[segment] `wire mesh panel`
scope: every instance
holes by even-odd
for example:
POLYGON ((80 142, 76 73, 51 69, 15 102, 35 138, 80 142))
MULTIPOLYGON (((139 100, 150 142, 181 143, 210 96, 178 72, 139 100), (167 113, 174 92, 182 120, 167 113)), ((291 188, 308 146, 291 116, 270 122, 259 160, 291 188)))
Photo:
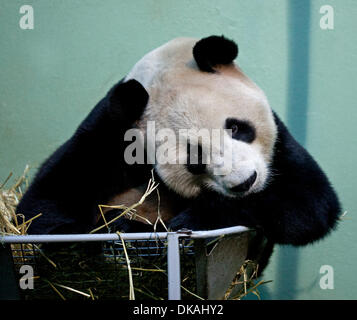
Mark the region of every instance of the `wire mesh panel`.
MULTIPOLYGON (((34 273, 34 285, 32 290, 21 290, 24 299, 128 299, 130 289, 134 290, 136 299, 167 299, 168 286, 167 269, 167 239, 151 239, 149 240, 125 240, 125 247, 128 257, 126 257, 123 244, 121 240, 88 243, 46 244, 12 244, 11 248, 15 271, 20 279, 22 275, 19 273, 21 266, 26 265, 33 267, 34 273), (130 287, 128 268, 132 271, 133 288, 130 287)), ((183 298, 194 298, 195 285, 195 267, 193 241, 188 239, 180 239, 179 248, 183 279, 183 287, 186 283, 188 289, 184 290, 183 298)))
MULTIPOLYGON (((23 265, 33 270, 31 279, 34 283, 30 290, 21 290, 24 299, 141 299, 196 299, 202 299, 197 294, 196 281, 215 286, 215 282, 226 282, 227 278, 235 275, 235 265, 243 262, 235 259, 236 254, 225 244, 230 238, 249 231, 246 227, 240 226, 206 231, 194 231, 183 229, 176 232, 136 233, 126 233, 55 235, 45 235, 1 236, 0 241, 11 249, 8 254, 3 249, 4 257, 11 255, 17 274, 23 265), (199 255, 193 243, 198 239, 205 239, 203 253, 209 248, 209 254, 199 255), (196 278, 196 271, 207 274, 207 281, 202 281, 201 277, 196 278), (223 267, 228 263, 233 265, 228 275, 223 267), (212 259, 214 250, 222 257, 218 259, 212 259), (204 262, 208 268, 196 268, 204 262), (207 272, 212 269, 220 272, 207 272)), ((245 254, 249 241, 238 240, 238 244, 242 244, 244 250, 240 250, 245 254)), ((208 290, 200 291, 204 293, 204 298, 209 298, 208 290)), ((8 271, 9 263, 0 269, 8 271)), ((240 239, 248 239, 247 235, 240 239)))
POLYGON ((32 244, 12 244, 11 247, 12 254, 14 265, 18 268, 22 266, 23 265, 28 265, 35 266, 40 254, 40 250, 39 249, 36 245, 32 244))

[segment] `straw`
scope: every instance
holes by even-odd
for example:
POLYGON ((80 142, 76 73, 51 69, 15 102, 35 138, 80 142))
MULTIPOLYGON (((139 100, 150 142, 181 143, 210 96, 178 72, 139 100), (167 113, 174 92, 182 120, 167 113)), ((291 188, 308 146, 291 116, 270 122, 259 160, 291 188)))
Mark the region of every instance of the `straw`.
MULTIPOLYGON (((135 208, 141 205, 145 200, 158 186, 159 185, 155 183, 152 178, 151 178, 146 189, 146 190, 140 200, 136 203, 130 206, 131 207, 126 207, 124 211, 116 217, 111 220, 108 222, 105 221, 105 224, 96 228, 91 231, 90 232, 90 233, 94 233, 106 227, 108 228, 108 224, 109 225, 123 216, 129 214, 127 213, 132 213, 135 208)), ((123 205, 117 206, 100 205, 101 207, 118 208, 123 208, 123 205)), ((148 220, 145 221, 149 222, 148 220)))
POLYGON ((132 273, 129 256, 128 256, 126 248, 125 242, 122 237, 119 231, 117 233, 121 240, 123 247, 127 264, 129 280, 129 300, 135 300, 134 286, 133 283, 132 273))

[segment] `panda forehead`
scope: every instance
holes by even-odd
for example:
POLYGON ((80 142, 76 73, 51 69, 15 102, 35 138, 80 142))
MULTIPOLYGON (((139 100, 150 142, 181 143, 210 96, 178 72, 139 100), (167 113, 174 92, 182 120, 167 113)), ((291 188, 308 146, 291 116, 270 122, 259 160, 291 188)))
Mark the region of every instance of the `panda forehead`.
MULTIPOLYGON (((269 116, 267 112, 270 108, 264 95, 261 90, 240 81, 240 79, 229 77, 222 75, 212 75, 205 73, 201 75, 183 77, 178 81, 177 77, 171 80, 165 79, 165 85, 167 92, 169 92, 170 98, 168 102, 159 103, 167 110, 169 115, 179 122, 180 119, 185 120, 189 117, 191 125, 195 126, 212 128, 213 127, 221 128, 227 118, 235 118, 244 120, 248 120, 253 123, 264 121, 264 117, 269 116), (181 114, 187 115, 185 117, 179 116, 181 114)), ((161 96, 166 101, 165 92, 163 92, 161 96)))
POLYGON ((141 120, 155 120, 160 128, 166 125, 177 127, 181 126, 182 128, 193 127, 221 128, 226 118, 235 118, 243 120, 247 120, 256 125, 264 131, 270 131, 274 137, 275 127, 271 109, 264 93, 251 79, 246 76, 238 66, 233 63, 225 66, 218 66, 215 73, 201 72, 193 60, 192 49, 198 40, 190 38, 177 38, 148 53, 135 65, 126 78, 127 80, 133 78, 141 82, 148 92, 150 97, 144 118, 141 120))
POLYGON ((183 93, 188 92, 190 87, 194 90, 200 89, 209 91, 212 98, 216 98, 220 95, 227 99, 230 98, 243 101, 247 99, 265 100, 264 94, 260 88, 244 74, 238 66, 234 64, 218 66, 215 73, 202 72, 198 68, 193 58, 192 50, 198 39, 188 38, 176 38, 157 48, 151 51, 138 61, 126 77, 126 80, 132 79, 136 79, 144 86, 151 96, 152 91, 158 88, 164 90, 163 94, 171 94, 175 91, 183 93))

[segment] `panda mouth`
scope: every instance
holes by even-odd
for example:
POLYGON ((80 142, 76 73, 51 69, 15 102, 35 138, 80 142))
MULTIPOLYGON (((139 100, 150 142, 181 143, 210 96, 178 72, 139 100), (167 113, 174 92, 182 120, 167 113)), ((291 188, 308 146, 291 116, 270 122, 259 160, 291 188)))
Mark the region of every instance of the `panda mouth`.
POLYGON ((231 198, 242 198, 253 192, 255 186, 256 186, 258 179, 258 175, 256 171, 254 171, 252 175, 247 178, 249 179, 247 179, 241 183, 235 186, 230 188, 220 184, 216 184, 216 191, 222 193, 222 194, 231 198))
POLYGON ((230 189, 231 192, 240 194, 248 192, 252 189, 253 186, 257 180, 257 173, 255 170, 254 173, 247 179, 243 182, 238 185, 231 188, 230 189))

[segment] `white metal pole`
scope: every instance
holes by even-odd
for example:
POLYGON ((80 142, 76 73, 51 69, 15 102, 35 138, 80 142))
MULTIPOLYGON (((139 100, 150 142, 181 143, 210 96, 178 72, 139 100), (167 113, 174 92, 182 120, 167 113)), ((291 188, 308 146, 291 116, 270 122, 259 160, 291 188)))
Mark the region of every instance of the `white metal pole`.
POLYGON ((167 259, 168 267, 167 265, 168 277, 168 300, 181 300, 181 288, 180 265, 179 242, 180 235, 176 233, 168 233, 167 238, 168 246, 167 259))
MULTIPOLYGON (((104 233, 102 234, 57 234, 35 235, 0 235, 0 243, 35 243, 58 242, 76 242, 99 241, 107 241, 120 240, 118 234, 114 233, 104 233)), ((163 239, 167 238, 169 234, 175 234, 179 237, 200 238, 205 238, 244 232, 249 230, 247 227, 241 226, 232 227, 212 230, 204 231, 192 231, 188 230, 175 232, 157 232, 135 233, 121 233, 122 238, 125 240, 136 240, 159 239, 163 239)))

